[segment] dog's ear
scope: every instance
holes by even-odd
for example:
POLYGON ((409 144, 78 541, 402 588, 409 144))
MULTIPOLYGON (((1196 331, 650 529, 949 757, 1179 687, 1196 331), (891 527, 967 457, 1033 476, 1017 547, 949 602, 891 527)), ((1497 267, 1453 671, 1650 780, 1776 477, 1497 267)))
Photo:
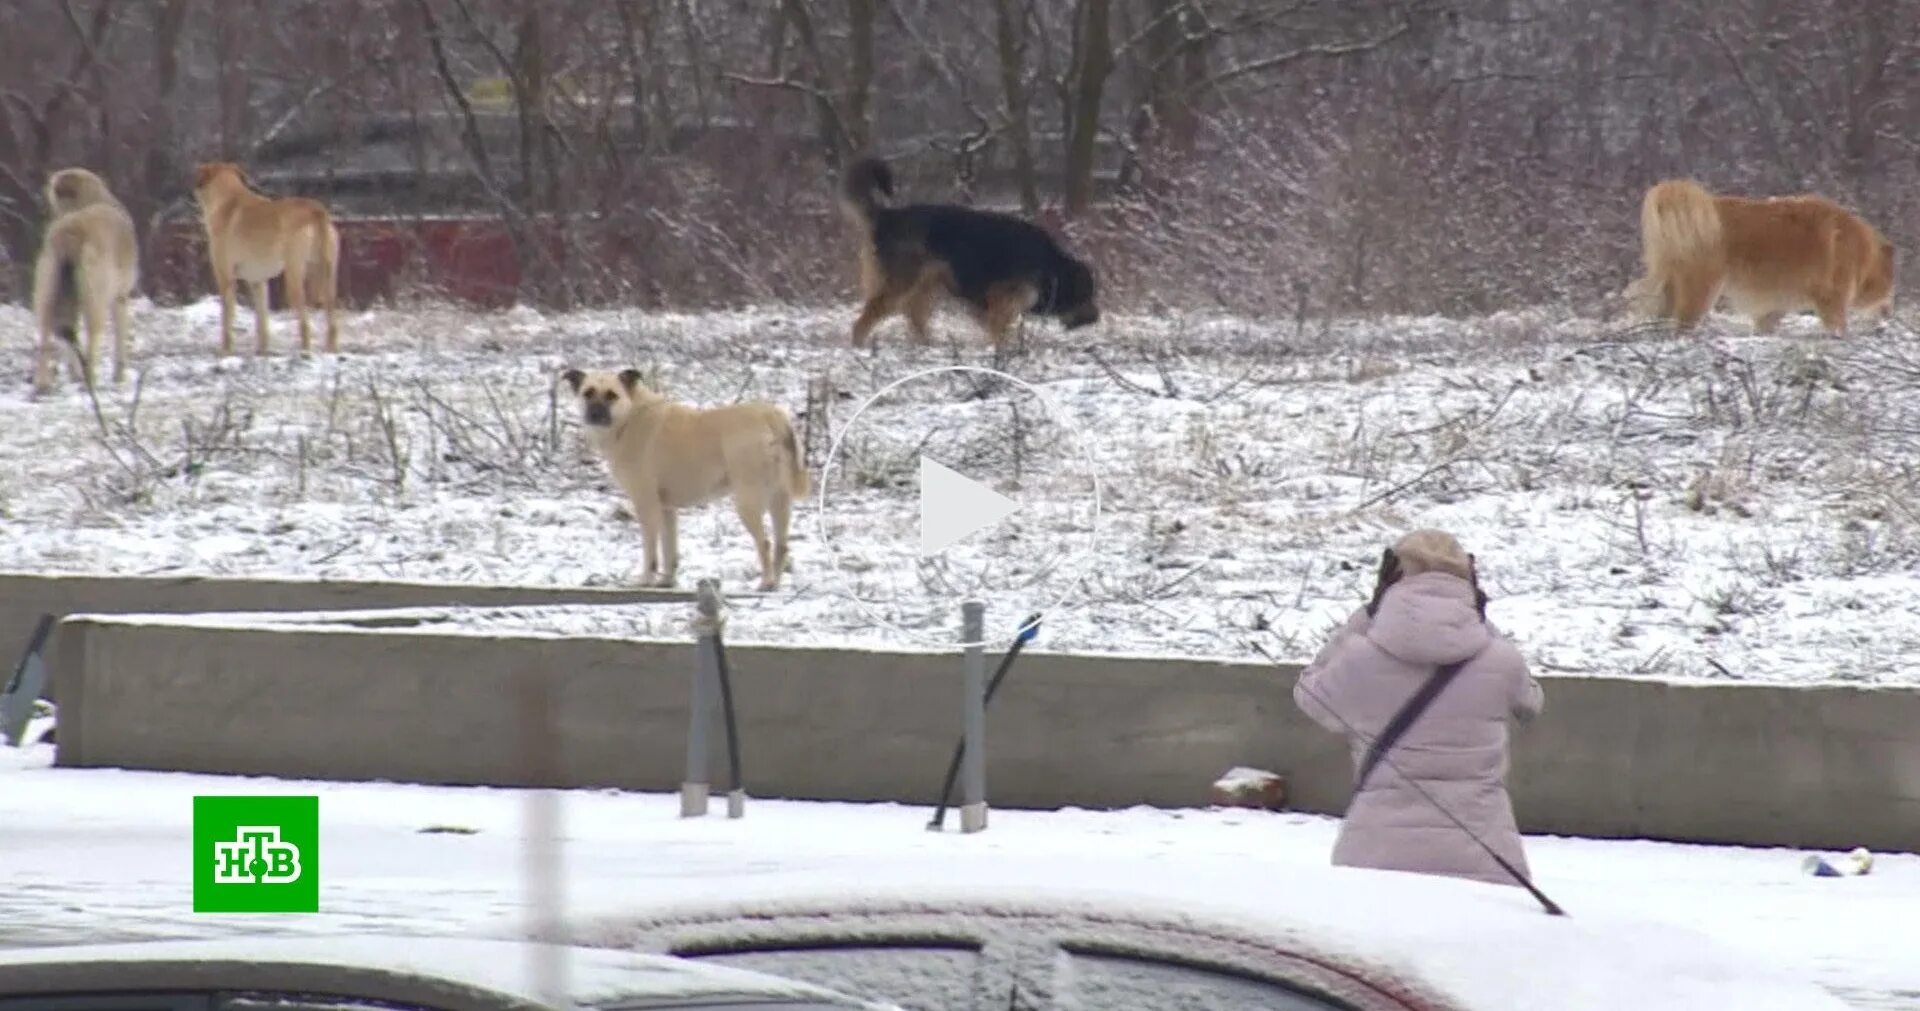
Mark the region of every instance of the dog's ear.
POLYGON ((618 379, 630 395, 643 376, 641 371, 635 368, 629 368, 622 370, 618 375, 618 379))
POLYGON ((195 190, 205 187, 218 172, 218 164, 208 162, 199 164, 196 169, 195 190))
POLYGON ((567 368, 561 373, 561 377, 568 383, 575 394, 579 392, 585 375, 583 371, 577 368, 567 368))

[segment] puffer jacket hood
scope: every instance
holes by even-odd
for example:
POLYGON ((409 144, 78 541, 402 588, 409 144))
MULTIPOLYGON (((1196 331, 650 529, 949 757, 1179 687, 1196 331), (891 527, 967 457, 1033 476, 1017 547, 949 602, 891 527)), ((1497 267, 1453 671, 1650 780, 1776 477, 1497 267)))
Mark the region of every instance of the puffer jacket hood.
POLYGON ((1480 653, 1491 641, 1491 634, 1476 607, 1473 585, 1455 575, 1434 571, 1403 578, 1385 591, 1366 637, 1387 653, 1412 664, 1438 666, 1460 662, 1480 653))

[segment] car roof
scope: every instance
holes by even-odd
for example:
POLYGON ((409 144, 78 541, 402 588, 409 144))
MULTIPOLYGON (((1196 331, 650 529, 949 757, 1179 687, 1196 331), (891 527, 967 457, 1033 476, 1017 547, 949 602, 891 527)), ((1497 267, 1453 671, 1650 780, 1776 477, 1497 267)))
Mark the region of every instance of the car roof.
POLYGON ((773 976, 656 955, 494 938, 359 935, 279 936, 115 943, 0 949, 1 995, 110 987, 220 987, 324 991, 349 985, 379 992, 332 991, 396 1001, 442 1002, 457 1006, 501 1000, 543 1007, 535 960, 542 955, 562 956, 567 997, 576 1005, 691 997, 830 1003, 851 1007, 863 1006, 830 991, 773 976))
POLYGON ((1386 988, 1411 987, 1440 1003, 1483 1011, 1526 1011, 1548 1005, 1564 1011, 1656 1011, 1735 1006, 1756 1011, 1844 1011, 1846 1004, 1813 983, 1688 929, 1586 901, 1563 917, 1548 916, 1522 889, 1448 878, 1352 868, 1248 867, 1246 875, 1211 878, 1173 870, 1162 876, 1136 874, 1100 887, 1059 883, 1088 879, 1081 862, 1065 856, 1058 867, 1047 861, 1009 862, 990 874, 972 866, 963 884, 929 883, 925 863, 863 866, 859 884, 822 882, 817 875, 761 875, 719 900, 699 899, 591 914, 576 907, 571 936, 577 943, 619 943, 677 919, 749 918, 778 913, 855 923, 860 917, 915 913, 1003 920, 1050 916, 1181 925, 1196 935, 1214 931, 1261 938, 1270 948, 1351 972, 1386 988))

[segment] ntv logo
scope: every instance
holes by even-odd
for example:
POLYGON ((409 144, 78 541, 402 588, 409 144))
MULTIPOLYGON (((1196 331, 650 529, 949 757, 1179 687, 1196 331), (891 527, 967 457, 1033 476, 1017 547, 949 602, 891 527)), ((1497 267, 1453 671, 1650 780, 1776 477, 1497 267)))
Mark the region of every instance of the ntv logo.
POLYGON ((215 884, 284 884, 297 881, 301 874, 300 850, 297 846, 282 841, 279 827, 259 826, 241 826, 235 841, 214 843, 216 869, 214 878, 215 884))
POLYGON ((318 912, 320 859, 317 797, 312 796, 198 796, 194 798, 193 899, 195 912, 318 912))

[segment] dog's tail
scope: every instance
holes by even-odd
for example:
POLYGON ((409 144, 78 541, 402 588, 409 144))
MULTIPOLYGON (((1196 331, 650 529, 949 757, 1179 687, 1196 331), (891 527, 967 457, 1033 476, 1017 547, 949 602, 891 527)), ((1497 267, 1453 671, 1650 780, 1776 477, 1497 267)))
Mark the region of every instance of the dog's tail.
POLYGON ((894 190, 894 181, 891 169, 878 157, 863 157, 852 163, 842 177, 840 189, 840 203, 844 213, 861 228, 869 228, 877 210, 882 206, 882 198, 891 198, 894 190))
POLYGON ((64 227, 65 223, 57 222, 49 230, 34 272, 33 307, 41 333, 52 333, 71 344, 77 343, 76 330, 81 304, 80 271, 85 249, 85 231, 77 227, 64 227))
POLYGON ((1673 276, 1675 272, 1719 259, 1723 244, 1722 223, 1712 194, 1693 180, 1666 180, 1650 188, 1644 196, 1641 214, 1643 260, 1648 278, 1658 281, 1673 276))
POLYGON ((795 499, 804 498, 810 493, 810 477, 800 452, 792 426, 784 417, 778 417, 775 422, 786 469, 785 480, 787 492, 795 499))

